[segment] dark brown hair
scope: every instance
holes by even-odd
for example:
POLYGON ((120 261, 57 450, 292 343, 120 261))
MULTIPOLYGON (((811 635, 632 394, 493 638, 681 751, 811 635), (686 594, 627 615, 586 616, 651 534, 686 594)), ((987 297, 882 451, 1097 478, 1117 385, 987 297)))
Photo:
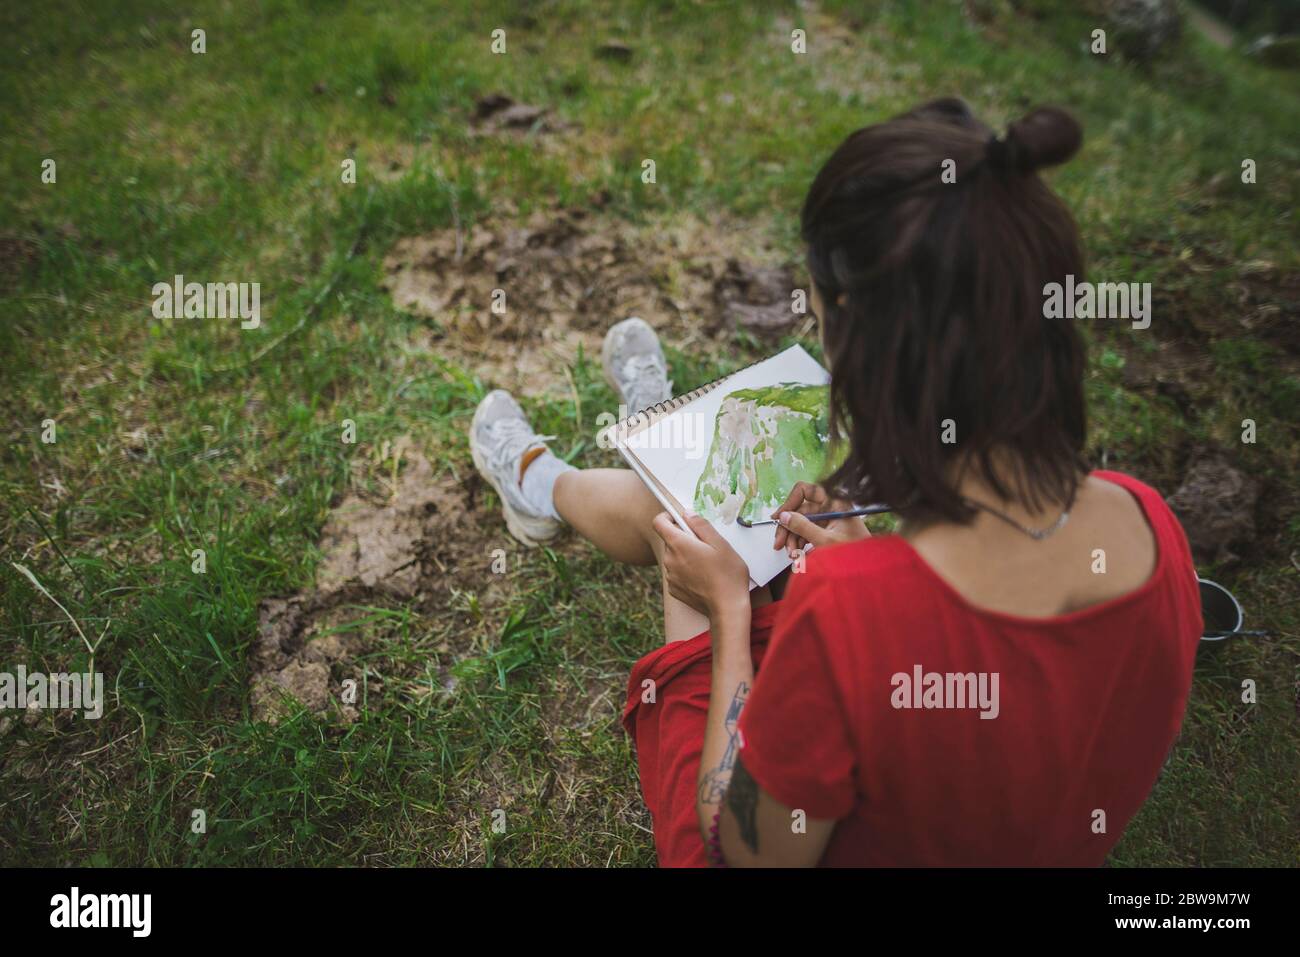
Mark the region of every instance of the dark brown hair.
POLYGON ((1081 127, 1068 113, 1052 106, 1035 109, 998 139, 959 99, 942 99, 850 135, 819 171, 804 202, 801 223, 810 272, 824 302, 823 339, 831 372, 831 434, 849 438, 847 458, 824 484, 859 502, 882 501, 966 522, 973 513, 956 492, 949 466, 958 456, 1000 495, 1037 511, 1053 503, 1072 503, 1085 462, 1084 346, 1071 321, 1044 317, 1044 286, 1072 274, 1082 282, 1084 266, 1077 230, 1069 211, 1033 171, 1069 159, 1081 145, 1081 127), (993 456, 1008 453, 1012 468, 1000 474, 993 469, 993 456), (955 423, 956 443, 943 442, 943 422, 955 423))

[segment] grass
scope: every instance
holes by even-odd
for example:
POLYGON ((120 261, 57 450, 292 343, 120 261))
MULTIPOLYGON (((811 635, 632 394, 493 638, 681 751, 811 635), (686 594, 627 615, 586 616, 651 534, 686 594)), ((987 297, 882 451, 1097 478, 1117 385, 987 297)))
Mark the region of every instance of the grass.
MULTIPOLYGON (((0 117, 0 362, 7 441, 0 455, 0 661, 48 671, 86 667, 86 652, 70 623, 9 564, 24 563, 101 644, 96 659, 112 695, 103 721, 21 720, 0 736, 0 862, 103 865, 310 864, 648 865, 655 859, 630 750, 617 721, 629 665, 660 640, 656 584, 648 571, 615 568, 576 541, 525 553, 494 524, 492 498, 479 499, 485 550, 505 548, 509 572, 498 582, 466 574, 436 609, 390 601, 351 606, 336 627, 366 637, 361 719, 344 729, 298 711, 275 727, 250 720, 247 661, 261 599, 311 585, 324 516, 345 490, 383 480, 382 442, 410 434, 444 477, 472 472, 464 429, 487 387, 453 359, 414 346, 427 323, 395 309, 380 286, 382 256, 397 237, 474 221, 512 204, 520 210, 606 198, 610 214, 638 222, 661 213, 737 216, 797 259, 796 211, 813 171, 846 132, 932 96, 957 92, 998 125, 1044 97, 1076 109, 1088 130, 1084 152, 1052 179, 1079 217, 1095 274, 1154 283, 1158 310, 1150 334, 1094 327, 1089 378, 1094 453, 1171 493, 1197 449, 1222 447, 1263 484, 1260 539, 1239 565, 1202 569, 1242 596, 1252 626, 1274 635, 1203 651, 1183 734, 1161 783, 1113 854, 1113 864, 1284 865, 1300 859, 1297 719, 1297 375, 1293 353, 1232 323, 1237 263, 1267 259, 1279 276, 1295 275, 1299 95, 1288 79, 1190 35, 1169 59, 1144 68, 1080 50, 1094 23, 1070 3, 981 4, 989 19, 975 24, 957 4, 626 3, 452 4, 307 2, 63 3, 39 12, 19 5, 0 13, 0 97, 21 107, 0 117), (176 273, 196 279, 261 281, 264 326, 152 318, 150 288, 176 273), (474 98, 500 89, 581 128, 559 151, 468 133, 474 98), (1187 408, 1124 371, 1168 337, 1212 359, 1210 383, 1187 408), (627 64, 595 55, 609 37, 634 46, 627 64), (809 56, 788 53, 793 27, 809 30, 809 56), (1238 441, 1243 417, 1260 423, 1256 446, 1238 441), (487 52, 495 28, 507 30, 507 56, 487 52), (1258 184, 1240 183, 1242 158, 1257 160, 1258 184), (357 159, 358 185, 340 183, 340 163, 357 159), (657 160, 657 186, 639 181, 643 158, 657 160), (394 156, 410 157, 403 176, 379 176, 394 156), (1258 682, 1259 704, 1241 703, 1242 679, 1258 682), (206 29, 207 53, 189 52, 193 28, 206 29), (57 161, 57 183, 40 182, 43 159, 57 161), (340 442, 342 420, 356 422, 358 443, 340 442), (191 573, 193 549, 206 551, 207 574, 191 573), (57 441, 41 442, 44 420, 55 420, 57 441)), ((592 361, 579 357, 569 393, 525 405, 566 456, 584 464, 613 464, 591 441, 594 412, 615 406, 592 361)), ((678 386, 701 382, 770 348, 740 334, 725 349, 668 351, 678 386)))

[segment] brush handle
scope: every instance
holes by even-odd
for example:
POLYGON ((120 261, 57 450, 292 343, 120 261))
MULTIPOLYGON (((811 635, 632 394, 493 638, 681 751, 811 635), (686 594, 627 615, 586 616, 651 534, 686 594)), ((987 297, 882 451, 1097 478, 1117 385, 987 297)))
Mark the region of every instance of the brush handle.
MULTIPOLYGON (((810 514, 803 516, 812 522, 826 521, 884 513, 892 511, 892 506, 878 504, 852 510, 810 514)), ((747 527, 754 527, 771 524, 778 524, 776 519, 747 523, 747 527)))

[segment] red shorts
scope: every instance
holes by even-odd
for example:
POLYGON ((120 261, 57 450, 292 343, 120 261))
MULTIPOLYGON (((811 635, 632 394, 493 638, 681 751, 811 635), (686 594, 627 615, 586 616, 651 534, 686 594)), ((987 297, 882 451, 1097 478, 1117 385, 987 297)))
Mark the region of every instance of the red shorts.
MULTIPOLYGON (((643 656, 631 670, 622 724, 635 743, 642 794, 653 821, 654 838, 659 864, 666 867, 708 866, 696 809, 697 781, 711 689, 711 634, 706 631, 688 640, 670 643, 643 656)), ((753 609, 750 632, 752 654, 756 673, 768 644, 779 601, 753 609)))

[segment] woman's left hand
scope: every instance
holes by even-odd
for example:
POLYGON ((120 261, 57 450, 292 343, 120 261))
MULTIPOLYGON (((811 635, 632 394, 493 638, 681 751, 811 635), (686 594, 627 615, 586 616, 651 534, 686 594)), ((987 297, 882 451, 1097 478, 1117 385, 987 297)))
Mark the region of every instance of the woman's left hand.
POLYGON ((660 512, 652 521, 653 527, 664 543, 662 565, 670 594, 707 616, 713 621, 731 612, 749 612, 749 577, 747 565, 730 544, 702 517, 689 514, 685 516, 694 536, 678 527, 667 512, 660 512))

